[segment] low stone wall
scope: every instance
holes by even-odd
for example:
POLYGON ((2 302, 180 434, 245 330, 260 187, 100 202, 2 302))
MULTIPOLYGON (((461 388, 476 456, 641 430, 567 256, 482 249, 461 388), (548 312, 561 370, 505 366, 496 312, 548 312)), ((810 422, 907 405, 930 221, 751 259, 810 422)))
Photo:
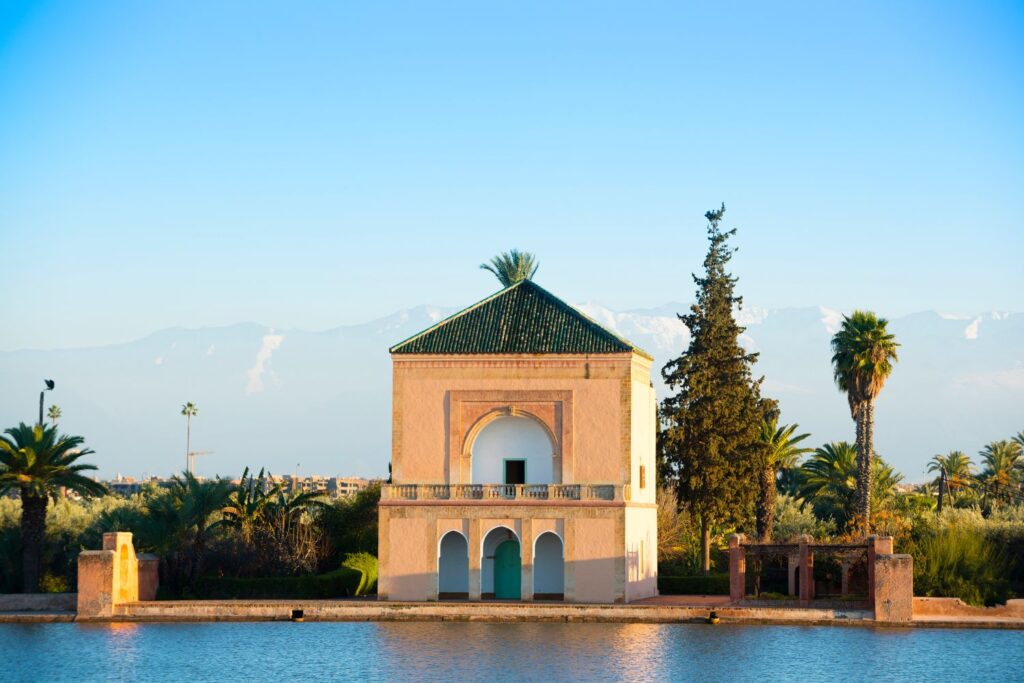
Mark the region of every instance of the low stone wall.
POLYGON ((35 594, 0 594, 0 612, 72 612, 76 610, 77 598, 77 593, 37 593, 35 594))
MULTIPOLYGON (((207 601, 171 601, 137 602, 118 606, 113 617, 114 621, 288 621, 293 610, 302 610, 304 621, 473 621, 496 622, 586 622, 662 623, 703 622, 709 613, 709 608, 653 605, 607 605, 495 603, 410 603, 383 601, 337 600, 265 600, 253 601, 231 600, 207 601)), ((714 607, 723 623, 871 624, 871 611, 802 608, 790 609, 734 607, 714 607)))
POLYGON ((1019 618, 1024 619, 1024 600, 1020 599, 1010 600, 1004 605, 998 605, 991 607, 978 607, 966 604, 959 598, 913 597, 913 611, 914 617, 969 617, 994 618, 1019 618))

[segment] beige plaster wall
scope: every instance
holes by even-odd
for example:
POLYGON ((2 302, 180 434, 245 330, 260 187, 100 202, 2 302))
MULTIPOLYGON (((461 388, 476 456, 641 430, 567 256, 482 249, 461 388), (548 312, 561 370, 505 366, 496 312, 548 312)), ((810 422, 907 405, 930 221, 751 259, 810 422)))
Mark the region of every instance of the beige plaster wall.
POLYGON ((654 389, 651 382, 651 361, 634 354, 631 368, 630 435, 632 452, 630 479, 632 494, 631 501, 654 504, 656 488, 656 409, 657 403, 654 389), (640 487, 640 467, 645 468, 644 487, 640 487))
POLYGON ((571 568, 573 579, 572 601, 591 603, 604 603, 623 602, 625 598, 623 579, 625 568, 622 533, 625 521, 620 517, 616 519, 600 518, 580 518, 572 520, 573 536, 570 551, 566 556, 571 568))
POLYGON ((415 600, 436 599, 436 545, 440 537, 435 538, 436 530, 434 521, 422 516, 388 515, 382 507, 379 528, 379 549, 378 596, 396 600, 415 600))
POLYGON ((646 504, 642 506, 632 505, 625 509, 625 533, 627 566, 626 587, 626 601, 630 602, 657 594, 657 518, 656 509, 653 505, 646 504))
MULTIPOLYGON (((393 360, 393 478, 395 483, 469 483, 468 478, 448 458, 451 442, 450 428, 452 419, 451 392, 560 392, 571 399, 564 418, 572 421, 571 444, 559 444, 564 449, 571 447, 573 462, 562 462, 563 483, 625 483, 629 475, 629 457, 632 422, 629 406, 633 396, 633 354, 625 353, 605 356, 574 356, 440 357, 395 355, 393 360)), ((537 412, 546 414, 550 411, 549 400, 537 400, 537 412)), ((461 433, 468 432, 472 425, 461 425, 461 433)))

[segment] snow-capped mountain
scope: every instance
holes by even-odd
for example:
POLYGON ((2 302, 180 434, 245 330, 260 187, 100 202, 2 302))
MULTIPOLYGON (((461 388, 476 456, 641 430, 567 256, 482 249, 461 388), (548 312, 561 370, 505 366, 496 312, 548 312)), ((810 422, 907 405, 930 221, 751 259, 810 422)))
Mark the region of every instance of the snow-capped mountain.
MULTIPOLYGON (((389 346, 433 324, 453 311, 422 305, 366 324, 339 327, 325 331, 277 330, 253 323, 201 329, 169 328, 127 344, 87 349, 2 352, 0 361, 0 422, 34 421, 43 377, 56 379, 58 388, 45 401, 61 405, 65 430, 86 436, 102 476, 164 474, 183 469, 185 425, 179 409, 184 401, 196 401, 200 411, 192 424, 192 449, 214 451, 198 459, 197 471, 237 475, 246 465, 284 472, 378 476, 386 473, 390 452, 390 383, 389 346)), ((890 320, 900 344, 900 360, 877 405, 877 450, 913 480, 922 480, 927 460, 935 453, 958 449, 974 454, 988 441, 1008 437, 1024 428, 1024 313, 991 313, 967 315, 924 312, 890 320)), ((841 312, 826 308, 748 309, 736 314, 747 328, 742 343, 761 354, 756 371, 765 376, 764 393, 781 401, 784 422, 798 422, 815 444, 854 436, 845 398, 833 387, 828 340, 841 320, 841 312)), ((685 347, 689 333, 674 314, 688 306, 674 303, 648 310, 614 311, 593 302, 579 306, 588 315, 651 353, 655 358, 655 387, 663 395, 660 367, 685 347)))

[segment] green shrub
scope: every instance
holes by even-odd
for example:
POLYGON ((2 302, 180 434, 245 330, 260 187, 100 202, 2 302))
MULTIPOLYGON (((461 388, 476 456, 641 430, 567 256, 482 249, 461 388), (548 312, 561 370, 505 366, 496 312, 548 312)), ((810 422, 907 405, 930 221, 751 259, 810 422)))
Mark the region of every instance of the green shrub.
POLYGON ((659 593, 667 595, 729 595, 729 574, 725 573, 693 576, 674 576, 658 575, 658 587, 659 593))
POLYGON ((68 582, 65 576, 57 576, 49 572, 45 572, 40 579, 40 591, 44 593, 65 593, 69 592, 68 582))
POLYGON ((289 577, 238 578, 232 577, 205 577, 198 580, 195 587, 196 598, 203 599, 325 599, 347 597, 355 595, 363 579, 363 572, 343 567, 327 574, 289 577))
POLYGON ((376 588, 378 572, 378 561, 376 557, 366 552, 362 552, 347 555, 341 566, 360 572, 361 579, 355 593, 358 596, 366 595, 375 592, 376 588))
POLYGON ((793 541, 803 535, 808 535, 817 540, 824 540, 836 534, 835 522, 830 519, 822 521, 816 518, 810 505, 801 507, 799 500, 787 495, 781 495, 777 497, 772 532, 772 538, 777 542, 793 541))
POLYGON ((962 526, 947 526, 925 536, 918 541, 914 555, 914 582, 915 594, 923 596, 946 597, 957 597, 972 605, 993 605, 1013 596, 1010 583, 1006 578, 1010 565, 1001 547, 987 538, 980 528, 969 528, 962 526))

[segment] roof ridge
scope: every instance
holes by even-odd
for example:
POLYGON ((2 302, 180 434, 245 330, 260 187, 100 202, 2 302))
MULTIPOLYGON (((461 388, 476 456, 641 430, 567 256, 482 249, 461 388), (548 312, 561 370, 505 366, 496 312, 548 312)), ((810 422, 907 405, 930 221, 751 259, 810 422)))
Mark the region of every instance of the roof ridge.
POLYGON ((500 290, 469 306, 454 313, 419 332, 395 344, 389 348, 389 353, 393 353, 397 349, 429 333, 434 331, 493 300, 513 289, 518 287, 524 282, 529 281, 524 279, 500 290))

